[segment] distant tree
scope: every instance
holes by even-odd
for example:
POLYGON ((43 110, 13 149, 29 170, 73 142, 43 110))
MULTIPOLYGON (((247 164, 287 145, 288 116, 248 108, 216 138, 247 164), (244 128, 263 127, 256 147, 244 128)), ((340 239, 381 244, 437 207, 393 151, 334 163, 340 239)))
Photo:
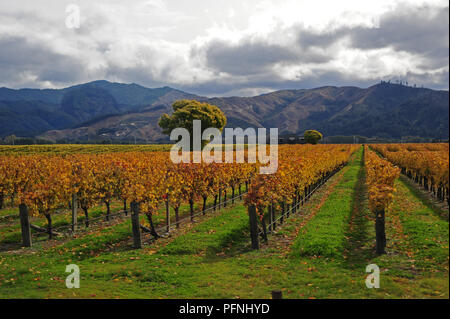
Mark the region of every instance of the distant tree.
POLYGON ((304 132, 304 138, 307 143, 312 144, 317 144, 319 140, 323 139, 323 135, 319 132, 315 130, 308 130, 304 132))
POLYGON ((15 144, 15 140, 18 138, 14 135, 10 135, 8 136, 7 136, 4 138, 5 144, 13 145, 15 144))
POLYGON ((47 139, 41 138, 36 138, 35 140, 35 144, 53 144, 53 141, 47 139))
POLYGON ((35 140, 33 138, 27 137, 19 137, 15 139, 14 142, 15 145, 31 145, 35 144, 35 140))
MULTIPOLYGON (((183 128, 187 129, 191 136, 191 150, 193 146, 193 120, 201 120, 202 132, 208 128, 216 128, 222 131, 227 122, 225 114, 216 106, 194 100, 184 100, 175 101, 172 106, 174 111, 172 115, 164 114, 161 117, 158 124, 163 130, 164 134, 170 135, 172 130, 176 128, 183 128)), ((202 141, 202 149, 209 141, 202 141)))
POLYGON ((306 143, 311 144, 316 144, 322 139, 323 135, 319 131, 313 130, 307 130, 303 135, 305 139, 306 143))

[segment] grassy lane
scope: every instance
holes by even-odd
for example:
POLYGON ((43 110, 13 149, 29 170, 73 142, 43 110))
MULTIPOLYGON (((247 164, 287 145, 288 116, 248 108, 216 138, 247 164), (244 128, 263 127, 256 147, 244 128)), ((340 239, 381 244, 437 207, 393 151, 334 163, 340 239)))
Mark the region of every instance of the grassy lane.
POLYGON ((424 206, 431 212, 439 217, 444 220, 449 221, 449 211, 448 207, 443 202, 439 201, 435 198, 427 191, 426 191, 421 187, 406 176, 401 174, 400 180, 404 186, 408 188, 408 189, 420 203, 424 206))
POLYGON ((438 210, 431 206, 427 205, 418 198, 415 190, 402 179, 396 182, 397 195, 392 210, 395 218, 399 219, 404 235, 408 238, 409 246, 408 254, 414 258, 413 266, 422 269, 426 269, 439 272, 442 271, 448 271, 449 247, 449 223, 441 217, 438 210))
POLYGON ((342 179, 337 185, 333 193, 329 196, 317 215, 305 226, 299 234, 292 248, 292 255, 296 257, 303 256, 315 256, 335 258, 342 258, 346 242, 345 233, 346 226, 352 209, 351 205, 358 173, 361 166, 361 153, 360 151, 350 164, 343 175, 342 179))
POLYGON ((213 256, 221 251, 226 247, 230 247, 248 238, 249 220, 244 206, 240 205, 229 211, 204 222, 195 227, 188 233, 183 236, 177 237, 174 241, 162 248, 159 252, 160 254, 179 255, 193 254, 198 255, 213 256))
MULTIPOLYGON (((372 214, 368 208, 367 196, 366 173, 364 168, 359 170, 357 180, 351 205, 352 208, 345 236, 346 238, 346 243, 344 252, 345 266, 351 268, 360 269, 366 266, 368 260, 373 257, 374 229, 374 219, 372 218, 372 214)), ((361 156, 360 166, 364 166, 364 158, 361 156)))

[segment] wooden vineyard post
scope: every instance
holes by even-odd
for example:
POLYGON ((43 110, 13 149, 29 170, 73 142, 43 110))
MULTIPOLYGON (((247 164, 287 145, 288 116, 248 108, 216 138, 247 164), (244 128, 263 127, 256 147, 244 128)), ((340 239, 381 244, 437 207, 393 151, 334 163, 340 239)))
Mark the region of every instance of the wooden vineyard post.
POLYGON ((194 203, 193 199, 191 199, 189 200, 190 212, 190 221, 193 222, 194 222, 194 203))
POLYGON ((20 204, 19 207, 20 221, 21 225, 22 237, 23 246, 26 247, 31 247, 32 245, 31 233, 30 226, 28 210, 27 206, 24 204, 20 204))
POLYGON ((298 196, 297 198, 296 194, 294 194, 293 201, 293 212, 291 213, 296 214, 298 210, 298 196))
POLYGON ((375 225, 376 231, 376 253, 379 254, 385 254, 386 239, 385 230, 385 211, 384 209, 380 209, 374 213, 376 213, 376 221, 375 225))
POLYGON ((251 239, 252 249, 259 249, 259 245, 258 232, 257 220, 256 207, 253 205, 248 208, 250 227, 250 231, 251 239))
POLYGON ((264 216, 261 220, 263 231, 263 232, 262 236, 266 244, 268 241, 267 232, 267 228, 264 216))
POLYGON ((224 192, 223 205, 224 209, 227 205, 227 191, 225 188, 224 192))
POLYGON ((282 299, 282 291, 280 290, 273 290, 271 294, 272 294, 272 299, 282 299))
POLYGON ((269 231, 272 231, 273 225, 273 215, 271 210, 271 206, 269 204, 267 210, 269 217, 269 231))
POLYGON ((77 199, 77 195, 78 194, 74 193, 72 195, 72 205, 71 203, 72 211, 72 232, 75 233, 77 229, 77 214, 78 206, 77 199))
POLYGON ((271 214, 272 216, 273 224, 272 228, 275 232, 276 228, 276 220, 275 209, 273 203, 270 206, 271 214))
POLYGON ((167 195, 167 199, 165 204, 166 206, 165 205, 166 211, 166 231, 169 232, 170 230, 170 210, 169 195, 167 195))
POLYGON ((133 247, 137 249, 142 248, 141 237, 140 223, 139 219, 140 207, 139 203, 133 202, 130 204, 131 212, 132 229, 133 233, 133 243, 134 243, 133 247))

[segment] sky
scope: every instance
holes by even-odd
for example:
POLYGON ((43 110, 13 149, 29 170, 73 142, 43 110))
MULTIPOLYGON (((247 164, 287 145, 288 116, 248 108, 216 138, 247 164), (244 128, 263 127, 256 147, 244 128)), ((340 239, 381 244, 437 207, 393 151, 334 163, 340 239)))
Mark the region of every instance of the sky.
POLYGON ((250 0, 71 0, 2 0, 0 4, 0 87, 21 88, 59 88, 100 79, 116 82, 135 83, 148 87, 169 86, 192 93, 208 96, 251 96, 275 90, 313 88, 327 85, 368 87, 382 80, 399 80, 425 87, 449 90, 449 9, 447 1, 401 1, 291 0, 262 1, 250 0))

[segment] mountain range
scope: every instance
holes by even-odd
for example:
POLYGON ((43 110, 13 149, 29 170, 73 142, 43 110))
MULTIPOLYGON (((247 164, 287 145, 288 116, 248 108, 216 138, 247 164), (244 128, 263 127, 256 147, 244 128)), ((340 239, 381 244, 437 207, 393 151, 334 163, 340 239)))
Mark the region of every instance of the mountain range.
POLYGON ((74 141, 99 140, 128 141, 136 139, 149 142, 166 142, 169 138, 163 134, 157 123, 162 113, 172 113, 171 104, 177 99, 194 99, 216 105, 222 109, 227 117, 227 127, 277 127, 280 134, 294 133, 301 134, 307 129, 317 129, 326 136, 341 135, 359 135, 368 137, 401 138, 407 136, 448 139, 449 135, 449 92, 382 82, 367 88, 326 86, 312 89, 282 90, 251 97, 203 97, 168 87, 156 88, 149 88, 136 84, 113 83, 101 80, 60 89, 18 89, 0 88, 0 137, 12 135, 27 137, 38 137, 55 141, 74 141))

